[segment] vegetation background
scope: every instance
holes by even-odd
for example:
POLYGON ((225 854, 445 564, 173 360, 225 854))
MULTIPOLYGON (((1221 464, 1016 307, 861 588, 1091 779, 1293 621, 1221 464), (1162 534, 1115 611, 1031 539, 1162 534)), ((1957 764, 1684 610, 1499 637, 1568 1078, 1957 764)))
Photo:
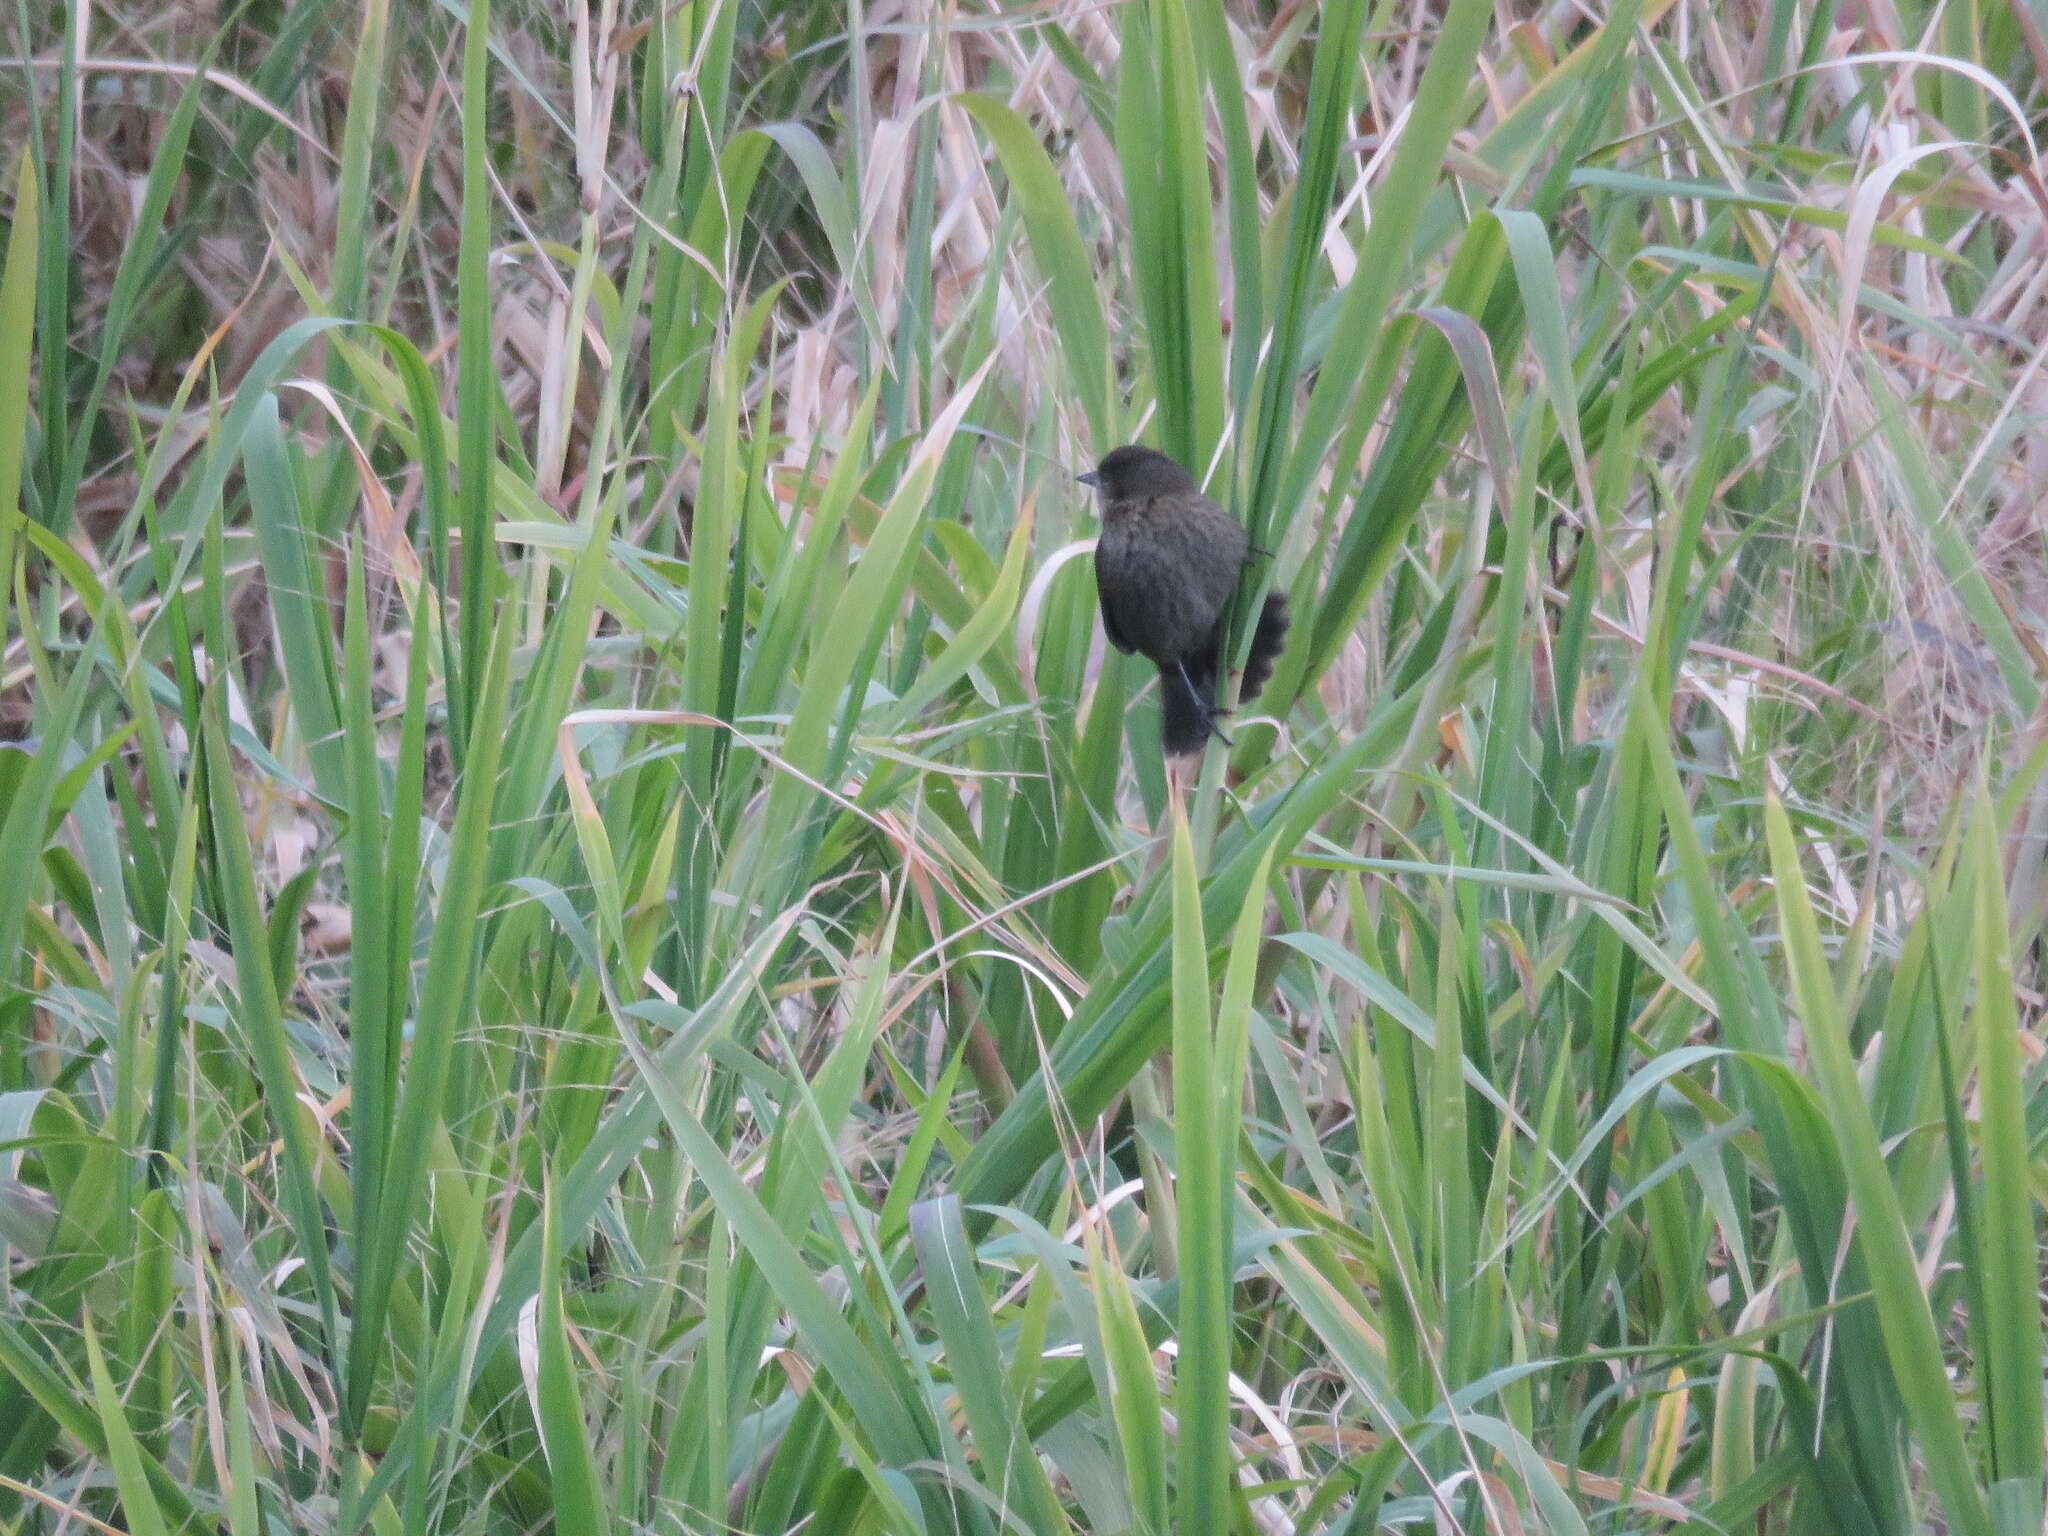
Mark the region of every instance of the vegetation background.
POLYGON ((2034 0, 1445 0, 745 3, 17 0, 0 26, 0 605, 0 957, 0 1531, 170 1533, 1691 1531, 2034 1534, 2043 1530, 2043 922, 2048 883, 2048 196, 2041 181, 2048 19, 2034 0), (1146 669, 1101 649, 1076 469, 1134 437, 1182 457, 1250 527, 1298 616, 1282 670, 1175 815, 1163 788, 1146 669))

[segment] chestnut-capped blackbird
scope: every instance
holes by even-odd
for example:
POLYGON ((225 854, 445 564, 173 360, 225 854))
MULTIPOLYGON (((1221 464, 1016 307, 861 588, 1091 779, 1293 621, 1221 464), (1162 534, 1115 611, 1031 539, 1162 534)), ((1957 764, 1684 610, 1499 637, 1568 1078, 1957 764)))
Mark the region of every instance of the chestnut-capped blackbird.
MULTIPOLYGON (((1108 641, 1122 652, 1142 654, 1159 668, 1162 700, 1162 749, 1170 757, 1199 752, 1216 725, 1222 615, 1252 554, 1247 531, 1199 489, 1192 476, 1170 456, 1140 445, 1126 445, 1106 453, 1094 471, 1077 478, 1098 491, 1103 522, 1095 557, 1102 620, 1108 641)), ((1290 622, 1284 593, 1272 591, 1264 598, 1244 670, 1240 698, 1254 698, 1270 677, 1290 622)))

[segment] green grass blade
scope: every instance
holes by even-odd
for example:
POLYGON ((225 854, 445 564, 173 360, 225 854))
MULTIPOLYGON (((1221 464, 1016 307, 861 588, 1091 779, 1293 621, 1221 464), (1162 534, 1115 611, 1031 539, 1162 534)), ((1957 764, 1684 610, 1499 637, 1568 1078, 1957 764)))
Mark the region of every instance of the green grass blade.
POLYGON ((442 897, 435 915, 408 1066, 393 1122, 396 1132, 385 1162, 382 1199, 376 1212, 358 1212, 358 1282, 347 1381, 347 1403, 353 1422, 362 1422, 386 1342, 385 1323, 399 1264, 403 1262, 425 1184, 432 1143, 440 1131, 458 1037, 473 1008, 477 965, 474 947, 483 896, 513 649, 513 609, 507 606, 500 617, 480 689, 476 749, 464 765, 442 897))
POLYGON ((269 600, 276 619, 290 702, 321 793, 333 804, 347 803, 346 761, 325 584, 301 516, 300 477, 286 446, 275 395, 265 395, 248 426, 242 445, 269 600))
POLYGON ((1774 793, 1766 798, 1765 823, 1794 994, 1805 1027, 1818 1091, 1838 1137, 1855 1206, 1857 1242, 1870 1267, 1874 1303, 1904 1406, 1919 1434, 1931 1476, 1949 1520, 1972 1536, 1989 1536, 1989 1513, 1974 1478, 1926 1293, 1921 1286, 1899 1204, 1857 1076, 1814 915, 1808 901, 1794 834, 1781 802, 1774 793))
POLYGON ((953 98, 990 138, 1009 180, 1034 257, 1047 282, 1046 303, 1061 342, 1063 358, 1093 440, 1101 452, 1116 444, 1117 424, 1110 344, 1099 295, 1089 276, 1091 263, 1057 171, 1034 130, 1010 108, 982 94, 969 92, 953 98))
POLYGON ((143 1455, 108 1370, 90 1315, 82 1320, 83 1340, 92 1382, 95 1407, 107 1437, 107 1449, 130 1532, 135 1536, 169 1536, 170 1530, 144 1467, 143 1455))
MULTIPOLYGON (((493 290, 487 265, 491 234, 491 193, 488 169, 489 52, 490 0, 471 0, 465 22, 461 106, 462 177, 457 288, 457 491, 462 552, 460 653, 445 658, 453 752, 459 766, 472 746, 471 723, 481 703, 482 674, 492 621, 496 560, 492 479, 495 462, 498 384, 492 367, 493 290)), ((440 568, 444 584, 451 573, 444 559, 440 568)))
MULTIPOLYGON (((1368 351, 1378 340, 1407 263, 1409 244, 1441 170, 1443 155, 1465 109, 1464 91, 1492 14, 1484 0, 1451 0, 1436 36, 1399 145, 1373 199, 1373 225, 1361 245, 1356 276, 1346 292, 1318 376, 1296 428, 1293 451, 1271 505, 1280 508, 1304 507, 1313 475, 1335 441, 1344 414, 1359 407, 1351 395, 1365 370, 1368 351)), ((1369 399, 1362 404, 1370 412, 1378 403, 1369 399)))
POLYGON ((1988 1415, 1991 1494, 2000 1532, 2040 1527, 2043 1501, 2043 1345, 2039 1285, 2039 1241, 2023 1090, 2027 1073, 2020 1048, 2003 863, 1989 798, 1981 791, 1971 819, 1965 868, 1973 875, 1976 982, 1975 1023, 1980 1134, 1984 1172, 1982 1292, 1988 1313, 1982 1327, 1984 1357, 1979 1374, 1988 1415))
POLYGON ((584 1414, 564 1310, 561 1241, 552 1189, 543 1198, 542 1274, 538 1322, 539 1359, 537 1376, 538 1422, 550 1472, 555 1516, 559 1528, 592 1536, 606 1536, 612 1529, 598 1470, 586 1432, 584 1414))
POLYGON ((248 836, 227 741, 225 697, 217 691, 210 697, 202 725, 207 797, 211 816, 211 846, 218 859, 215 874, 221 885, 236 976, 236 1015, 245 1043, 256 1064, 268 1113, 282 1141, 283 1205, 311 1281, 327 1351, 338 1349, 337 1311, 325 1224, 314 1176, 315 1150, 299 1098, 303 1079, 293 1063, 290 1039, 276 987, 248 836))
POLYGON ((0 634, 11 630, 17 526, 23 519, 21 492, 28 420, 29 386, 36 317, 38 238, 38 187, 28 155, 24 152, 16 166, 14 213, 0 276, 0 634))
MULTIPOLYGON (((1184 809, 1178 800, 1172 807, 1171 1011, 1173 1051, 1176 1246, 1181 1290, 1174 1400, 1177 1424, 1174 1530, 1224 1536, 1231 1526, 1230 1489, 1235 1462, 1229 1434, 1230 1294, 1229 1189, 1219 1181, 1221 1087, 1216 1059, 1209 960, 1195 850, 1184 809)), ((1263 889, 1247 899, 1263 902, 1263 889)))
POLYGON ((947 1357, 953 1388, 959 1395, 977 1446, 984 1481, 999 1493, 1029 1531, 1045 1536, 1068 1530, 1052 1488, 1031 1447, 1015 1404, 1005 1395, 1000 1343, 984 1297, 975 1279, 978 1265, 961 1223, 958 1201, 948 1196, 913 1206, 909 1223, 947 1357))

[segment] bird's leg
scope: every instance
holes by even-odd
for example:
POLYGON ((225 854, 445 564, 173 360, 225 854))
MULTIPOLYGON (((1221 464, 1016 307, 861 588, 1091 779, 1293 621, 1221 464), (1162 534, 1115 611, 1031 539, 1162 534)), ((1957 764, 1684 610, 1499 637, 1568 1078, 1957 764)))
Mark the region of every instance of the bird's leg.
POLYGON ((1175 665, 1207 729, 1218 737, 1226 747, 1234 748, 1234 743, 1220 728, 1217 723, 1218 719, 1228 714, 1228 711, 1220 709, 1210 700, 1205 699, 1193 683, 1186 669, 1184 660, 1178 660, 1175 665))

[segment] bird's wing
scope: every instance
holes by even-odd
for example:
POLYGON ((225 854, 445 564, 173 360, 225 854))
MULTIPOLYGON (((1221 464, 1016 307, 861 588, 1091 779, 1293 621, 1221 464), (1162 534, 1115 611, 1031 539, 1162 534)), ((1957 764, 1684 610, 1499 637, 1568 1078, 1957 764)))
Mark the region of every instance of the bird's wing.
POLYGON ((1119 626, 1116 615, 1125 602, 1120 583, 1121 563, 1113 557, 1106 559, 1099 543, 1095 563, 1101 617, 1106 638, 1117 650, 1128 655, 1137 648, 1119 626))

